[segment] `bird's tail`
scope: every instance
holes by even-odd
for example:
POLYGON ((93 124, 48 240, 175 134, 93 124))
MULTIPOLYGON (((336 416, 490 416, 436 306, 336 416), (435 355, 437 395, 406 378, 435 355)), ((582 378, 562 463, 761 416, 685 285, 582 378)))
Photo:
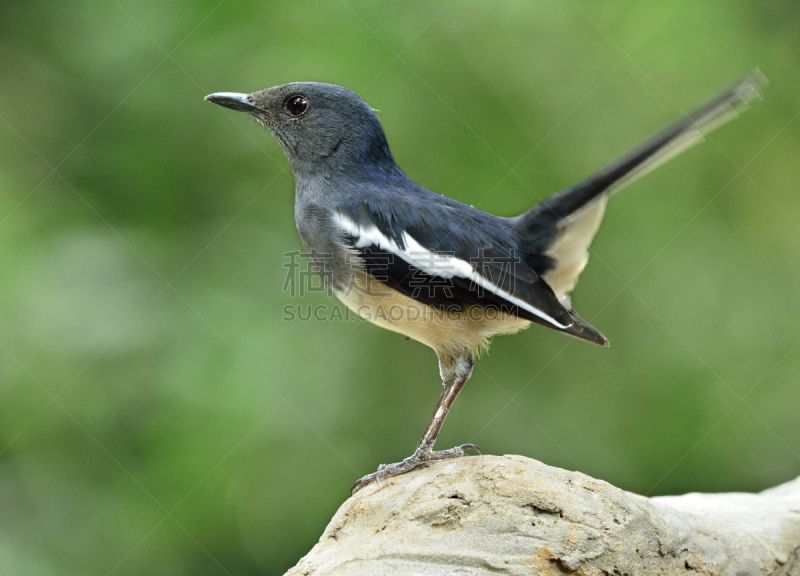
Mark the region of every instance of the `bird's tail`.
POLYGON ((684 118, 666 127, 581 182, 548 198, 517 218, 523 233, 528 232, 534 236, 531 240, 539 244, 537 251, 544 251, 553 240, 560 223, 600 194, 611 194, 667 161, 693 145, 703 140, 703 136, 724 123, 736 117, 755 99, 760 97, 759 91, 767 82, 762 73, 756 68, 742 79, 690 113, 684 118))
POLYGON ((757 69, 750 74, 679 121, 670 125, 578 184, 553 195, 512 221, 517 227, 520 239, 520 247, 526 255, 527 262, 547 284, 563 306, 569 310, 574 323, 563 331, 575 337, 603 345, 608 343, 601 333, 578 317, 572 308, 569 295, 588 260, 588 248, 599 227, 609 195, 703 139, 703 135, 736 116, 753 100, 759 97, 759 90, 767 81, 757 69))

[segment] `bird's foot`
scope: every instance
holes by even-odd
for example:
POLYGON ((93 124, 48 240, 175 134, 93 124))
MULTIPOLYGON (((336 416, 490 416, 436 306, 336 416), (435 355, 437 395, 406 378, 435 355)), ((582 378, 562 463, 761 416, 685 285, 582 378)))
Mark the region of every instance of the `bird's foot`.
POLYGON ((437 451, 433 451, 429 448, 419 448, 409 457, 398 463, 390 464, 381 464, 376 472, 363 477, 354 484, 351 489, 351 496, 364 487, 373 482, 377 483, 380 479, 396 476, 410 471, 424 463, 433 460, 441 460, 465 456, 465 450, 470 449, 474 450, 481 454, 480 450, 476 445, 467 443, 447 450, 437 451))

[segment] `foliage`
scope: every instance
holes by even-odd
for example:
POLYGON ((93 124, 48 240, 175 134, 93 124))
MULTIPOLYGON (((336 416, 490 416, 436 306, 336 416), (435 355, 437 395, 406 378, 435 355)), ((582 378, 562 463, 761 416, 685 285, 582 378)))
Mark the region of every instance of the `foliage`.
POLYGON ((214 91, 248 92, 298 79, 347 85, 379 110, 397 161, 417 181, 438 192, 501 215, 515 215, 552 192, 576 181, 756 65, 771 81, 761 102, 699 146, 614 197, 572 303, 611 340, 611 349, 596 348, 537 327, 496 341, 460 397, 439 439, 440 448, 473 441, 490 454, 517 453, 597 477, 636 492, 651 494, 762 489, 800 474, 798 287, 800 283, 800 97, 797 2, 498 2, 281 2, 187 1, 56 2, 7 0, 0 5, 0 481, 0 566, 9 574, 281 574, 311 547, 357 477, 411 454, 440 392, 435 355, 423 346, 356 320, 284 321, 285 307, 338 305, 322 292, 285 293, 285 253, 301 249, 292 221, 293 181, 277 144, 247 117, 202 101, 214 91))

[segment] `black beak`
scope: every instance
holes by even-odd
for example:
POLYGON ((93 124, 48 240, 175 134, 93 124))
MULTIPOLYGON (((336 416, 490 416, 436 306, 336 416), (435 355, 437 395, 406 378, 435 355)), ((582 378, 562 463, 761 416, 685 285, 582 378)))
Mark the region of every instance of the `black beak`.
POLYGON ((252 113, 257 111, 266 112, 249 101, 248 94, 224 92, 210 94, 203 99, 237 111, 252 113))

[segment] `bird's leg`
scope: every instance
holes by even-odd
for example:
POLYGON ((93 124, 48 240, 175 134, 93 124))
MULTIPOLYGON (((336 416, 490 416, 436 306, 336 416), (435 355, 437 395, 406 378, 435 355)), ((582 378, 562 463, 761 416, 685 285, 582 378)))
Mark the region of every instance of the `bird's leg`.
POLYGON ((474 444, 465 444, 448 450, 434 451, 432 449, 446 417, 456 398, 466 382, 470 378, 474 364, 472 355, 454 359, 450 358, 443 359, 440 355, 440 372, 442 376, 444 389, 419 444, 412 457, 419 456, 421 461, 444 459, 463 456, 466 448, 478 449, 474 444))
POLYGON ((371 482, 405 473, 430 460, 438 460, 465 456, 465 449, 474 449, 480 453, 478 447, 473 444, 465 444, 447 450, 433 451, 432 449, 446 417, 456 398, 471 374, 474 362, 470 353, 458 358, 440 356, 440 372, 442 376, 444 389, 417 448, 411 456, 398 463, 385 465, 381 465, 376 472, 363 477, 354 484, 351 490, 352 495, 371 482))

